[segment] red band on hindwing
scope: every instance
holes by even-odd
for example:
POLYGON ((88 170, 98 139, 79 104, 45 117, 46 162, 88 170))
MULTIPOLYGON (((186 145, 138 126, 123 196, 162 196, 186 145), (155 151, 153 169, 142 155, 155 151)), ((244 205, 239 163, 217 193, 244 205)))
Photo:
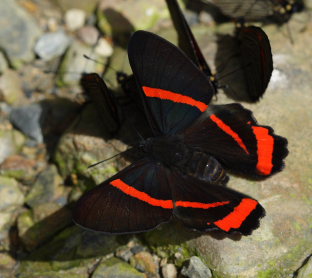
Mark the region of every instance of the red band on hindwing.
POLYGON ((131 186, 125 183, 121 180, 117 179, 112 181, 111 180, 110 184, 122 191, 124 193, 130 196, 145 202, 153 206, 157 206, 161 207, 165 209, 173 209, 173 201, 171 200, 164 200, 156 199, 150 196, 146 193, 138 190, 131 186))
POLYGON ((148 87, 146 86, 142 86, 144 92, 147 97, 153 97, 168 100, 170 100, 177 103, 182 103, 194 106, 200 110, 202 112, 204 112, 208 107, 208 105, 203 102, 199 101, 196 100, 188 96, 161 89, 148 87))
POLYGON ((269 134, 269 130, 267 128, 256 126, 252 126, 255 135, 257 140, 258 157, 257 168, 262 174, 267 175, 271 174, 273 167, 272 161, 273 157, 274 143, 274 138, 269 134))
POLYGON ((235 210, 222 219, 215 222, 213 223, 221 229, 228 232, 232 229, 236 229, 240 228, 245 219, 249 216, 252 211, 257 207, 258 203, 256 200, 245 198, 246 199, 242 199, 242 200, 238 206, 233 209, 235 210))
POLYGON ((213 115, 211 115, 210 118, 216 125, 226 133, 232 137, 244 151, 248 154, 250 154, 249 153, 245 145, 242 140, 236 132, 235 132, 219 118, 217 116, 213 115))
POLYGON ((182 201, 176 201, 175 204, 178 207, 195 208, 207 209, 216 207, 225 205, 230 203, 230 201, 219 202, 211 203, 202 203, 198 202, 182 201))

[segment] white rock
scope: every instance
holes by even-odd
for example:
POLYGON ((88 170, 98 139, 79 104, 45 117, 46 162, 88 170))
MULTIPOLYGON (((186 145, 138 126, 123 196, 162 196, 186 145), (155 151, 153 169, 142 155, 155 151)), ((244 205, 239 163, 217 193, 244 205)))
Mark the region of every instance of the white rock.
POLYGON ((162 267, 162 274, 164 278, 176 278, 177 276, 177 272, 176 268, 174 264, 167 264, 162 267))
POLYGON ((99 55, 104 57, 108 57, 112 55, 113 51, 113 49, 111 45, 110 45, 106 39, 102 38, 100 38, 95 48, 95 52, 99 55))
POLYGON ((84 26, 85 21, 86 19, 86 15, 84 11, 79 9, 71 9, 67 11, 65 15, 65 23, 68 30, 73 31, 74 31, 84 26))

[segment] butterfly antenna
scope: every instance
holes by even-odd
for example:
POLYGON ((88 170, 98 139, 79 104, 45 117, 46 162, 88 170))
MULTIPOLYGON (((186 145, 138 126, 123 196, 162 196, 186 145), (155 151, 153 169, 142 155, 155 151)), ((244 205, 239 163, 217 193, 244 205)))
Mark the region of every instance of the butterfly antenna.
POLYGON ((112 159, 123 154, 124 153, 132 149, 131 147, 130 149, 128 149, 115 155, 113 155, 113 156, 103 160, 95 163, 89 166, 88 165, 88 169, 96 166, 102 163, 112 159))

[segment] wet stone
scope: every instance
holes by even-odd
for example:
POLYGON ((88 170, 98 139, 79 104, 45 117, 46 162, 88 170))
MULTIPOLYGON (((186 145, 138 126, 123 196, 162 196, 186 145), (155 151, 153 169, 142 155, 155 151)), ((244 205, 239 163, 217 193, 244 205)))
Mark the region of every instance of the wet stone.
POLYGON ((23 138, 19 137, 20 133, 13 130, 1 130, 1 127, 0 129, 0 163, 2 163, 5 159, 11 155, 15 154, 18 150, 20 146, 21 145, 19 144, 24 142, 23 138))
POLYGON ((190 259, 187 266, 184 266, 181 271, 182 272, 180 273, 189 278, 207 278, 212 277, 212 274, 209 268, 201 261, 199 257, 194 256, 190 258, 190 259))
POLYGON ((130 249, 131 248, 126 247, 122 247, 117 250, 116 249, 115 256, 123 260, 124 261, 128 262, 133 255, 133 254, 130 249))
POLYGON ((35 51, 38 56, 43 60, 48 61, 60 56, 63 55, 70 43, 70 38, 66 35, 64 31, 60 30, 60 31, 48 33, 45 34, 40 37, 35 46, 35 51))

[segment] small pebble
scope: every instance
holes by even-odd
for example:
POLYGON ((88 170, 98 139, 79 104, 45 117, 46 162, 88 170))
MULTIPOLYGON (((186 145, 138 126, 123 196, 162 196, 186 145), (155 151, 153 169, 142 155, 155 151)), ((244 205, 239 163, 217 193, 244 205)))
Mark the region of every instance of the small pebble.
POLYGON ((70 43, 70 38, 66 35, 64 31, 60 30, 61 31, 47 33, 40 37, 35 46, 35 53, 42 59, 46 61, 52 60, 54 58, 61 56, 65 51, 69 45, 70 43))
POLYGON ((163 278, 176 278, 177 276, 177 270, 174 264, 167 264, 162 267, 162 272, 163 278))
POLYGON ((102 38, 100 38, 95 48, 95 52, 99 55, 104 57, 108 57, 112 55, 113 51, 113 49, 111 45, 110 45, 106 39, 102 38))
POLYGON ((69 31, 73 31, 77 30, 82 27, 83 27, 84 24, 86 19, 86 14, 83 10, 77 9, 71 9, 67 11, 65 15, 65 22, 66 26, 69 31))
POLYGON ((193 256, 192 256, 189 261, 188 265, 183 267, 180 273, 189 278, 208 278, 212 277, 212 274, 209 268, 203 263, 199 257, 193 256))
POLYGON ((90 26, 85 26, 78 30, 78 34, 77 34, 80 39, 85 43, 91 46, 95 45, 96 44, 99 37, 99 33, 97 29, 95 27, 88 25, 90 26))

